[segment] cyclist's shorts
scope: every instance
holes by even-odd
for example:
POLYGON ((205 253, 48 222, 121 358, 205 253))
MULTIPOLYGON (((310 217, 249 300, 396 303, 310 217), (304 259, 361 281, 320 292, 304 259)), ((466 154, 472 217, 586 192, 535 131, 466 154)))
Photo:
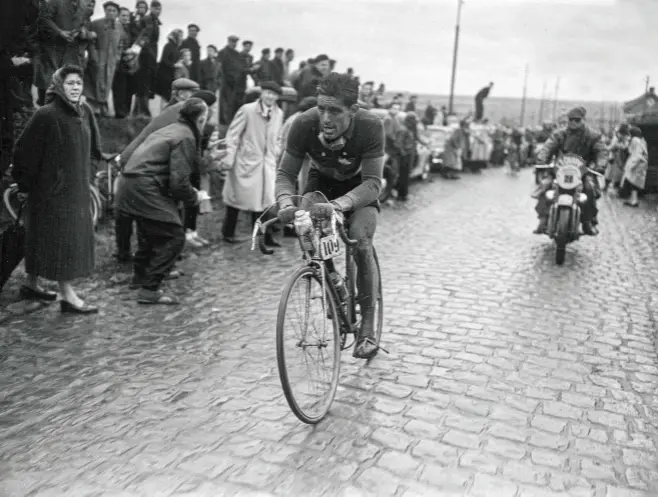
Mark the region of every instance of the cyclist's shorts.
MULTIPOLYGON (((306 186, 303 193, 308 193, 318 191, 324 194, 329 201, 334 200, 346 194, 361 184, 362 181, 360 173, 346 181, 340 181, 330 177, 323 175, 318 170, 312 169, 309 172, 306 186)), ((375 207, 380 213, 380 200, 376 200, 366 207, 375 207)))

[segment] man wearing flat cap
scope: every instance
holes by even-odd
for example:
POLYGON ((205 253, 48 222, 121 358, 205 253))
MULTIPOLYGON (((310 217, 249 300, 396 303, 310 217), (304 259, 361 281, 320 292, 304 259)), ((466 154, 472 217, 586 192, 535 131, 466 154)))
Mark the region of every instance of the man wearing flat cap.
POLYGON ((226 125, 230 124, 235 114, 244 100, 244 96, 246 89, 246 83, 247 69, 245 66, 245 58, 236 49, 239 38, 234 35, 228 36, 227 45, 218 52, 218 60, 221 65, 222 80, 220 92, 220 108, 219 124, 226 125))
POLYGON ((256 86, 259 86, 261 82, 266 81, 273 81, 271 63, 270 56, 271 58, 271 51, 268 47, 261 50, 261 57, 258 62, 254 64, 251 70, 251 74, 253 79, 256 86))
POLYGON ((103 19, 98 19, 91 22, 90 30, 96 34, 96 39, 89 44, 87 49, 89 56, 88 64, 85 71, 85 78, 84 93, 88 103, 94 110, 98 114, 106 115, 108 110, 108 98, 113 82, 115 73, 120 62, 123 50, 130 47, 123 47, 123 43, 127 38, 122 25, 118 21, 118 17, 120 8, 118 4, 112 1, 107 1, 103 5, 105 15, 103 19))
MULTIPOLYGON (((274 193, 277 162, 281 145, 279 139, 283 121, 283 111, 275 104, 283 91, 280 86, 274 82, 265 81, 261 83, 261 95, 257 101, 243 105, 236 114, 228 129, 226 136, 227 154, 221 163, 228 172, 223 191, 223 200, 226 206, 226 212, 222 230, 223 239, 229 243, 238 243, 246 240, 238 239, 235 235, 239 211, 250 211, 253 224, 264 210, 274 203, 275 199, 274 193)), ((280 246, 269 232, 266 236, 266 244, 270 246, 280 246)))
MULTIPOLYGON (((592 128, 585 122, 586 110, 582 107, 575 107, 567 115, 568 123, 566 128, 558 129, 543 145, 537 154, 537 163, 542 164, 547 164, 553 159, 565 154, 574 154, 581 157, 588 166, 599 171, 604 171, 607 163, 607 149, 600 134, 592 128)), ((587 235, 594 236, 599 233, 596 227, 598 210, 596 204, 597 189, 595 183, 596 179, 590 173, 586 173, 583 178, 583 191, 587 196, 587 201, 582 207, 581 218, 583 233, 587 235)), ((550 207, 549 203, 543 191, 538 193, 538 200, 535 208, 540 222, 534 232, 536 234, 542 234, 546 232, 550 207)))
POLYGON ((199 43, 197 40, 198 34, 200 30, 199 26, 195 24, 190 24, 187 26, 188 36, 184 39, 179 48, 179 50, 185 49, 189 49, 191 53, 192 61, 189 71, 191 79, 197 82, 200 82, 200 71, 201 51, 199 43))
POLYGON ((316 96, 318 85, 322 78, 330 72, 330 58, 325 54, 318 55, 312 62, 310 62, 302 72, 297 82, 296 88, 298 92, 298 102, 309 96, 316 96))

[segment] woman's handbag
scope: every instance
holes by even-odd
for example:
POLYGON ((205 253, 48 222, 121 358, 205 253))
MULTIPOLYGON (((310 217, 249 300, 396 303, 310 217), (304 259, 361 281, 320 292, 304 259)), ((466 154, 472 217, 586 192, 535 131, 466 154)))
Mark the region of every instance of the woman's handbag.
POLYGON ((20 263, 24 257, 25 249, 25 228, 21 221, 21 212, 19 211, 16 221, 0 234, 0 292, 15 269, 20 263))

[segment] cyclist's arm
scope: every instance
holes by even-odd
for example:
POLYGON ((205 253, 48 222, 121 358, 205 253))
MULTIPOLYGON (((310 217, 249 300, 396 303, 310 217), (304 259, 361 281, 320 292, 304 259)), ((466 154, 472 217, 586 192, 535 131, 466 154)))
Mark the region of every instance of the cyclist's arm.
POLYGON ((385 136, 384 127, 380 120, 372 123, 371 127, 366 130, 367 135, 363 137, 364 141, 364 148, 362 153, 361 168, 361 174, 362 180, 361 184, 346 194, 334 200, 334 203, 340 207, 343 212, 354 210, 367 206, 377 199, 381 191, 381 183, 385 160, 385 136))

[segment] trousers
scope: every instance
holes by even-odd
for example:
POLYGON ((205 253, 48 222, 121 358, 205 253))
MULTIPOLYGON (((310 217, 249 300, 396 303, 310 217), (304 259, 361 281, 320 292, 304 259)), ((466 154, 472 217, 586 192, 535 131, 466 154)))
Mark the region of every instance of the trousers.
POLYGON ((141 217, 136 217, 138 248, 134 256, 134 276, 144 289, 155 291, 159 289, 165 277, 173 268, 178 258, 182 254, 185 243, 185 232, 183 227, 177 224, 153 220, 141 217))

